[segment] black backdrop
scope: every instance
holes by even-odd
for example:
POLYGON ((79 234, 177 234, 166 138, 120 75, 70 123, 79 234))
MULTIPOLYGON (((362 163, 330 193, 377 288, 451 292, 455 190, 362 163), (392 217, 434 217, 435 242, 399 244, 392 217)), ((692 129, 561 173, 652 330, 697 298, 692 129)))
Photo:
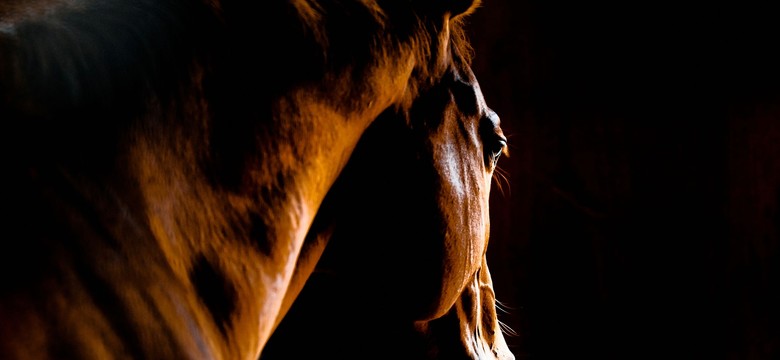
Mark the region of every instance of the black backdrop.
POLYGON ((780 17, 767 6, 735 1, 696 5, 677 2, 567 2, 551 0, 487 0, 470 18, 468 26, 476 53, 474 69, 489 105, 500 115, 510 140, 511 156, 499 162, 508 179, 501 192, 495 184, 491 200, 492 232, 488 255, 498 297, 510 310, 500 318, 518 333, 507 339, 518 359, 780 359, 780 137, 780 55, 780 17))

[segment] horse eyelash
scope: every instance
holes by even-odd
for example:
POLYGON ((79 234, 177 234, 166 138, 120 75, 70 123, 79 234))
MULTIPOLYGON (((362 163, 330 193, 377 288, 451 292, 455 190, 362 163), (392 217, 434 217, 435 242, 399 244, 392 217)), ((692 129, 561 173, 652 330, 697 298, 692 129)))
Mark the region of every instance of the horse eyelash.
POLYGON ((502 196, 507 197, 511 197, 511 184, 509 180, 509 172, 500 167, 496 166, 493 172, 493 179, 495 179, 497 187, 502 196), (508 190, 505 193, 504 187, 508 190))

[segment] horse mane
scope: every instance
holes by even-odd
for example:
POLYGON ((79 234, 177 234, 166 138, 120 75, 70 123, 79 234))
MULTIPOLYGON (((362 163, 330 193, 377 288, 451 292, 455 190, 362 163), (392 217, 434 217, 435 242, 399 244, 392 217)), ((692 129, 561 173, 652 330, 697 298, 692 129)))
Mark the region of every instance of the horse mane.
MULTIPOLYGON (((352 69, 355 80, 373 63, 389 62, 405 44, 411 44, 415 64, 416 80, 437 76, 438 49, 430 35, 436 32, 418 11, 409 11, 409 5, 391 1, 316 1, 310 0, 272 1, 249 5, 250 9, 234 9, 231 1, 197 6, 188 1, 71 1, 56 2, 50 1, 38 6, 23 6, 15 2, 0 6, 0 52, 5 62, 0 69, 0 95, 7 105, 26 104, 25 113, 40 114, 42 104, 55 113, 64 108, 95 106, 116 107, 118 102, 131 102, 145 91, 153 91, 157 96, 175 93, 170 84, 187 83, 194 58, 218 51, 226 35, 245 43, 247 48, 260 53, 259 57, 249 56, 253 60, 271 60, 270 68, 283 75, 271 78, 273 85, 281 85, 285 90, 302 82, 319 82, 327 74, 342 74, 352 69), (287 15, 283 19, 259 19, 263 13, 287 15), (376 46, 363 52, 366 43, 376 46)), ((451 46, 457 47, 462 54, 470 53, 468 42, 460 26, 465 16, 461 15, 451 21, 451 46)), ((248 56, 249 52, 234 55, 248 56)))
MULTIPOLYGON (((332 74, 341 74, 352 71, 354 78, 360 78, 361 74, 372 62, 376 64, 393 61, 397 54, 410 44, 415 66, 402 106, 408 108, 412 99, 416 98, 421 88, 429 86, 447 69, 447 61, 442 58, 450 56, 440 51, 458 51, 462 64, 457 65, 462 69, 471 65, 473 50, 464 30, 465 18, 481 5, 481 1, 469 2, 468 9, 449 21, 449 33, 444 33, 449 39, 436 39, 431 36, 442 32, 431 26, 440 26, 441 21, 432 21, 422 14, 437 13, 434 11, 418 9, 409 12, 409 4, 404 4, 394 0, 365 0, 354 2, 317 1, 309 0, 296 0, 292 2, 305 33, 316 41, 317 53, 322 55, 321 61, 332 74), (356 17, 363 26, 361 33, 350 27, 345 27, 341 23, 353 23, 355 19, 338 19, 328 18, 327 14, 360 14, 356 17), (360 48, 367 43, 375 45, 368 52, 360 53, 350 49, 360 48), (444 40, 450 48, 439 46, 444 40), (349 7, 335 10, 328 7, 349 7), (388 44, 392 45, 391 49, 386 48, 388 44)), ((345 99, 351 102, 363 102, 371 100, 364 98, 366 93, 359 87, 355 87, 345 99)), ((442 13, 442 17, 450 15, 442 13)))
MULTIPOLYGON (((245 133, 250 121, 240 124, 233 120, 252 114, 251 122, 272 121, 271 101, 307 84, 324 94, 336 91, 343 93, 334 108, 356 108, 373 101, 364 75, 382 64, 396 61, 400 55, 410 55, 414 68, 405 93, 396 106, 408 108, 420 89, 429 86, 445 69, 447 51, 458 51, 468 67, 472 51, 462 28, 464 14, 451 20, 448 39, 433 38, 447 13, 430 10, 437 5, 400 2, 394 0, 322 1, 308 0, 241 2, 232 0, 195 2, 184 0, 123 0, 107 2, 87 0, 42 0, 37 2, 12 1, 0 6, 0 114, 3 118, 14 119, 8 126, 28 147, 26 153, 40 152, 43 158, 60 151, 80 151, 83 156, 97 148, 110 148, 127 128, 143 117, 153 121, 186 122, 179 127, 191 127, 191 118, 218 117, 228 120, 237 129, 224 137, 245 133), (280 19, 263 19, 264 14, 273 14, 280 19)), ((466 15, 477 7, 467 0, 466 15)))

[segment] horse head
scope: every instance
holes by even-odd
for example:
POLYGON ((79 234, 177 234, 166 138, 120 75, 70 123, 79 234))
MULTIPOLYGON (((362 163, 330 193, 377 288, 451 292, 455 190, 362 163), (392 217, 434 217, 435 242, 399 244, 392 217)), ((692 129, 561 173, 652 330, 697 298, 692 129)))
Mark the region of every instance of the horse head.
POLYGON ((364 133, 349 162, 323 203, 308 236, 297 271, 314 270, 292 307, 288 319, 282 319, 263 359, 302 355, 293 351, 308 351, 345 358, 361 357, 374 351, 403 358, 433 358, 512 359, 497 318, 495 297, 486 258, 490 228, 489 197, 493 176, 500 156, 507 153, 507 140, 501 129, 499 117, 486 104, 463 47, 452 46, 446 71, 420 91, 408 110, 384 112, 364 133), (333 323, 346 324, 348 335, 333 327, 333 323), (287 341, 307 346, 291 346, 287 341))

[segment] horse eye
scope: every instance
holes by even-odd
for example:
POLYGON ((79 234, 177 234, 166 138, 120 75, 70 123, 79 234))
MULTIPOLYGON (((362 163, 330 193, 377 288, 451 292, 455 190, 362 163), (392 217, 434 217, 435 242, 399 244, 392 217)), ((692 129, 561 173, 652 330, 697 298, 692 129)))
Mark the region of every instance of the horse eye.
POLYGON ((507 145, 506 138, 500 134, 496 134, 495 139, 491 143, 488 148, 492 165, 495 167, 498 162, 498 160, 501 156, 506 150, 507 145))
POLYGON ((507 139, 504 135, 500 125, 500 120, 497 114, 488 108, 486 114, 481 118, 480 131, 483 140, 485 163, 486 167, 493 169, 495 168, 499 159, 502 154, 508 155, 507 144, 508 146, 507 139))
POLYGON ((485 143, 486 157, 486 163, 494 168, 496 166, 499 159, 502 154, 506 152, 507 146, 507 139, 503 135, 499 133, 495 133, 493 137, 485 143))

